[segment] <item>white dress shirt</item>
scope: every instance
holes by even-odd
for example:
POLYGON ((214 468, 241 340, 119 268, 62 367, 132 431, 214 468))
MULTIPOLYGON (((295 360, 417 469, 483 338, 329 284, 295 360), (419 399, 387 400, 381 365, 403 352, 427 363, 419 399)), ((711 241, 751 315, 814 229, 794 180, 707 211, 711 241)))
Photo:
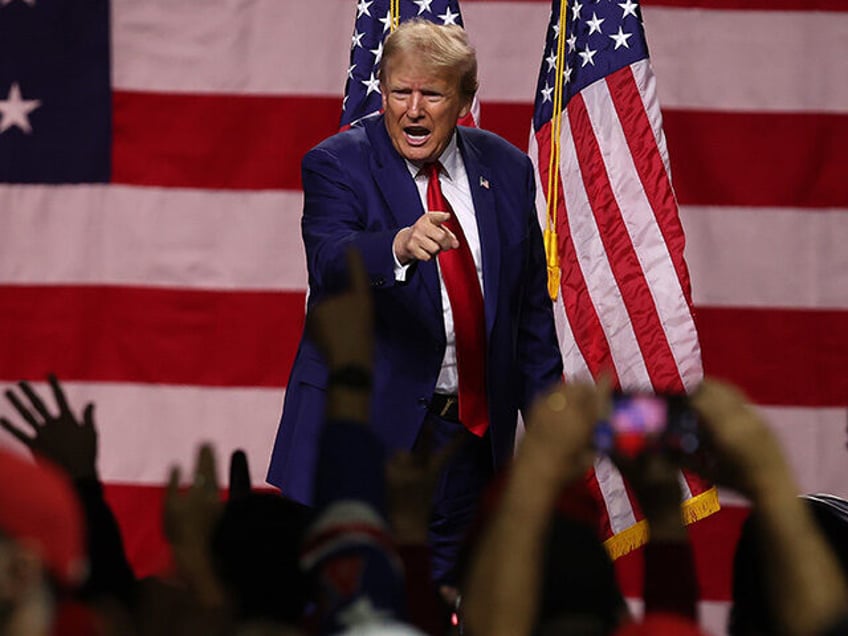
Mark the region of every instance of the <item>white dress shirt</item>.
MULTIPOLYGON (((463 159, 457 147, 455 132, 439 159, 443 169, 440 172, 440 183, 444 197, 448 201, 464 233, 472 254, 481 288, 483 290, 481 247, 469 182, 463 159)), ((439 278, 446 340, 447 345, 435 389, 437 393, 454 394, 458 393, 458 380, 453 317, 449 298, 436 259, 439 278)), ((421 173, 421 166, 406 161, 408 169, 415 181, 424 210, 427 210, 427 192, 428 176, 421 173)), ((404 282, 410 264, 401 265, 394 254, 396 280, 404 282)))

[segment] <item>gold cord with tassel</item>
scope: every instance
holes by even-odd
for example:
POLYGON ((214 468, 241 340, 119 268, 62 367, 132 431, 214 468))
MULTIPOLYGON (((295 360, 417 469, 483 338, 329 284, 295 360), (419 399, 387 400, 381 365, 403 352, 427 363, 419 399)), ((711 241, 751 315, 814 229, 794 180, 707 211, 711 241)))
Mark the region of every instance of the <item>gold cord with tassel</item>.
POLYGON ((559 31, 557 42, 556 75, 554 88, 553 107, 553 115, 551 121, 551 139, 546 204, 547 220, 544 238, 548 278, 548 292, 552 301, 557 299, 561 284, 561 271, 558 246, 557 221, 560 176, 560 139, 562 119, 566 29, 568 4, 567 0, 560 0, 559 31))

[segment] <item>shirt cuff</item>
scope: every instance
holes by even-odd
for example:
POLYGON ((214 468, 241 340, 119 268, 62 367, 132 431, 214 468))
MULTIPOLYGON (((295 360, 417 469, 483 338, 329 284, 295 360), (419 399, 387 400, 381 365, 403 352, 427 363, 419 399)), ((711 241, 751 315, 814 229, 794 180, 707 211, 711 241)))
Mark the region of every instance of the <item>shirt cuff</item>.
POLYGON ((406 282, 407 280, 408 271, 413 262, 413 261, 405 265, 400 263, 396 254, 395 253, 393 248, 391 248, 394 266, 393 268, 395 280, 397 282, 406 282))

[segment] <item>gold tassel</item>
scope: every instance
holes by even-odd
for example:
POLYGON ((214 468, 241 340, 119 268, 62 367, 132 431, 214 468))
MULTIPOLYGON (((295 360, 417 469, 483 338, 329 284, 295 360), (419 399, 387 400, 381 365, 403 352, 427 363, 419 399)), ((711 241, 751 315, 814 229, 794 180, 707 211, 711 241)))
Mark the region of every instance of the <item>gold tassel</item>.
POLYGON ((557 300, 561 282, 561 269, 559 264, 558 249, 558 240, 556 231, 549 228, 544 231, 544 242, 547 264, 547 279, 548 291, 551 301, 557 300))
POLYGON ((562 118, 564 80, 563 71, 566 54, 564 44, 566 39, 568 6, 568 0, 561 0, 559 20, 560 33, 557 44, 556 79, 554 83, 553 110, 550 126, 551 138, 551 150, 549 158, 548 187, 546 194, 546 224, 544 239, 547 267, 547 283, 549 296, 552 301, 556 300, 559 294, 561 279, 561 269, 559 261, 558 244, 556 229, 560 179, 560 134, 562 118))

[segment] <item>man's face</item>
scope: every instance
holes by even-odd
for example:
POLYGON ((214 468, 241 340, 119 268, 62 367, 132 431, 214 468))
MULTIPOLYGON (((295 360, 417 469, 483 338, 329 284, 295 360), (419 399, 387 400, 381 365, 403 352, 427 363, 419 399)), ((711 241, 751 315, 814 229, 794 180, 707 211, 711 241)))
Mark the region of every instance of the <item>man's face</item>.
POLYGON ((462 95, 459 89, 459 79, 456 74, 427 68, 416 59, 414 54, 400 53, 385 68, 385 75, 381 87, 386 126, 395 149, 406 159, 417 164, 427 163, 437 160, 451 139, 458 118, 468 114, 470 107, 470 100, 462 95))

